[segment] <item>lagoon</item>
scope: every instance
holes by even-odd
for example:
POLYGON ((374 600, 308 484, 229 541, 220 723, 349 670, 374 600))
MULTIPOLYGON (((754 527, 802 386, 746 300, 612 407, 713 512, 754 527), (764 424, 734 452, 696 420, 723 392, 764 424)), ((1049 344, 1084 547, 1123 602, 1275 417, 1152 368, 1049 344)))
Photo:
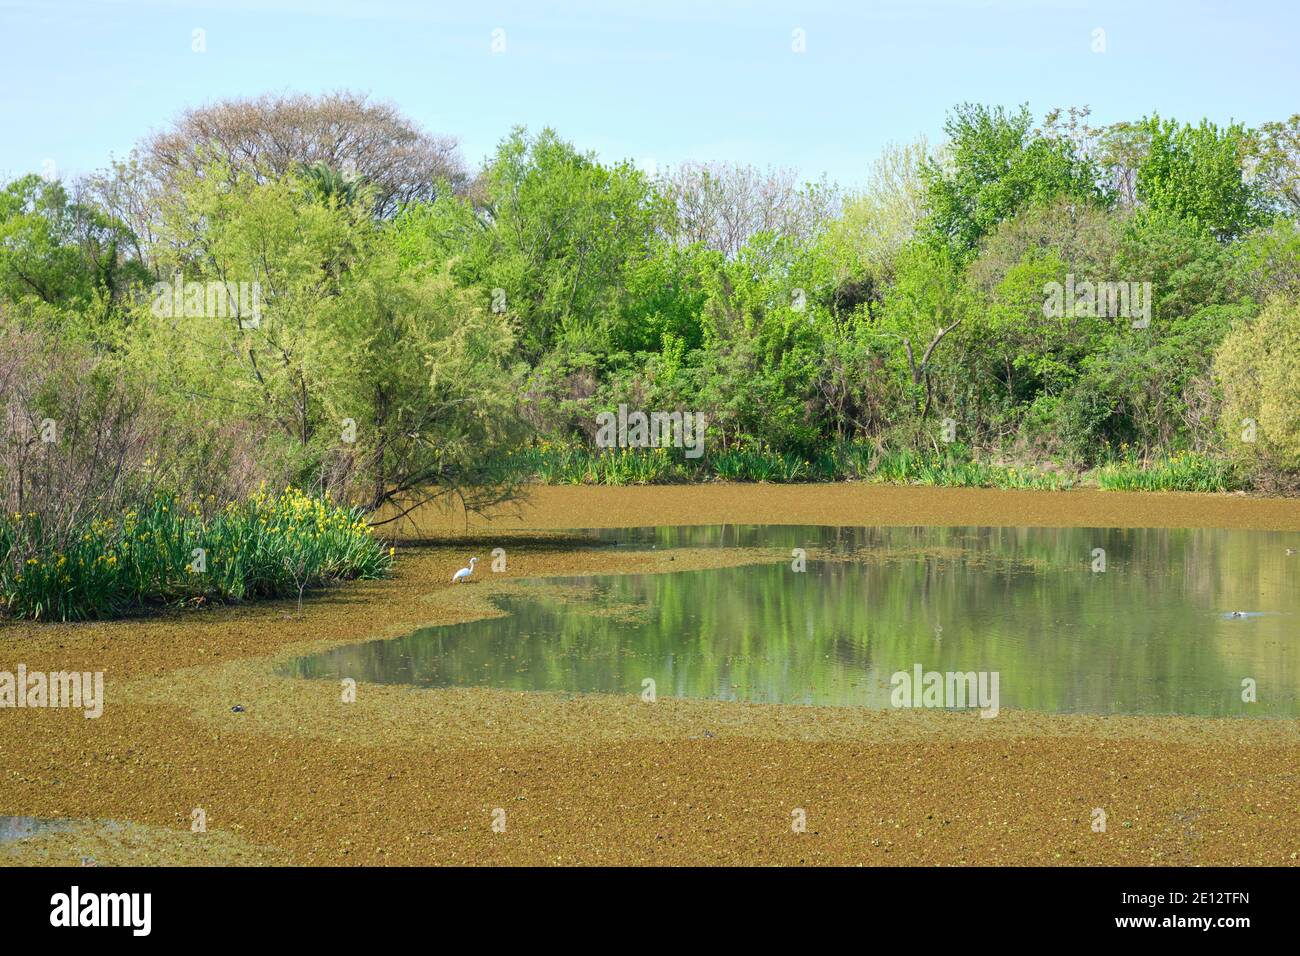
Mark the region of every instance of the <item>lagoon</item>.
POLYGON ((1202 529, 944 528, 731 525, 583 531, 609 548, 772 548, 771 562, 660 574, 606 575, 514 581, 493 599, 504 616, 415 632, 399 639, 362 642, 287 662, 280 671, 294 676, 406 684, 429 688, 467 686, 564 693, 643 694, 650 680, 657 696, 807 705, 890 708, 890 676, 904 670, 998 673, 1002 707, 1058 713, 1297 717, 1300 697, 1300 558, 1285 552, 1300 545, 1297 533, 1202 529), (1098 547, 1105 551, 1105 571, 1096 571, 1098 547), (809 552, 801 572, 794 549, 809 552))

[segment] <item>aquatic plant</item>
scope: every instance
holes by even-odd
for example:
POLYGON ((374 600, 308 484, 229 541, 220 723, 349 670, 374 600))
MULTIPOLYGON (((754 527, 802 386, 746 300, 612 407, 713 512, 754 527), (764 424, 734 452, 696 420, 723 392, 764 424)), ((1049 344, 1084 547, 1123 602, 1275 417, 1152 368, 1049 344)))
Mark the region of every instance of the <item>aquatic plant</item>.
POLYGON ((1235 490, 1242 486, 1231 462, 1206 455, 1184 451, 1161 457, 1149 462, 1130 457, 1098 467, 1094 473, 1098 486, 1104 490, 1217 492, 1235 490))
POLYGON ((390 571, 393 552, 376 539, 362 512, 288 487, 279 495, 260 493, 217 509, 212 501, 183 503, 174 496, 158 496, 149 507, 91 521, 58 546, 37 513, 5 515, 0 522, 0 607, 15 618, 73 620, 121 616, 143 608, 282 597, 341 579, 380 577, 390 571))

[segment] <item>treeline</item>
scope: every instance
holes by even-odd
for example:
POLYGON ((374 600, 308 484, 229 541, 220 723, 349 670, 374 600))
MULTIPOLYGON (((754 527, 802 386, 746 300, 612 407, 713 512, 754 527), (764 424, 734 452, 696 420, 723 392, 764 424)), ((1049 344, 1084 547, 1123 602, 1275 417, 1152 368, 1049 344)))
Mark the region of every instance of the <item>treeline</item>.
POLYGON ((725 473, 732 477, 835 477, 843 459, 865 474, 884 461, 954 462, 1068 476, 1157 472, 1191 475, 1192 486, 1293 489, 1300 474, 1300 116, 1254 129, 1151 117, 1094 129, 1085 110, 1055 111, 1038 124, 1028 110, 959 105, 948 117, 942 146, 918 142, 886 148, 859 191, 739 164, 695 163, 653 174, 628 163, 602 163, 550 131, 513 130, 480 172, 469 173, 450 139, 425 133, 389 106, 347 93, 228 102, 193 110, 104 171, 71 184, 21 176, 0 190, 0 388, 7 406, 2 471, 10 511, 57 510, 66 524, 157 490, 230 501, 267 482, 310 489, 391 516, 434 494, 455 494, 475 508, 509 497, 516 483, 593 443, 598 414, 618 407, 703 413, 709 425, 702 466, 693 472, 631 468, 632 480, 725 473))

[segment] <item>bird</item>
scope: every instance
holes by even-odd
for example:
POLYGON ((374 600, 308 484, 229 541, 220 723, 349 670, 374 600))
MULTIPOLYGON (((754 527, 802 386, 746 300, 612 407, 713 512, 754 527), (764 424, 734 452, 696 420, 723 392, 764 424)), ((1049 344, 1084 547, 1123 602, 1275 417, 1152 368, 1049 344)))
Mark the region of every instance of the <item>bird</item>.
POLYGON ((1286 548, 1286 555, 1297 555, 1297 549, 1295 548, 1286 548))
POLYGON ((468 579, 473 572, 475 564, 479 557, 472 557, 469 566, 461 569, 454 574, 451 583, 459 583, 468 579))

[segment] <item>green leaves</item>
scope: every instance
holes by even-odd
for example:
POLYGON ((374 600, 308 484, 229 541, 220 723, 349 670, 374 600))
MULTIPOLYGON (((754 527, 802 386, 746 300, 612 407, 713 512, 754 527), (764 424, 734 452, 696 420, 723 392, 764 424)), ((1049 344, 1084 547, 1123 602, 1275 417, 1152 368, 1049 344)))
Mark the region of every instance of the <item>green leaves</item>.
POLYGON ((158 496, 145 508, 87 522, 64 548, 57 547, 37 514, 0 516, 0 607, 13 618, 79 620, 117 617, 155 606, 280 597, 296 594, 299 587, 315 587, 343 579, 381 577, 391 569, 392 555, 375 537, 361 513, 289 488, 276 497, 261 493, 206 515, 199 501, 186 506, 173 496, 158 496))
POLYGON ((31 298, 49 306, 83 309, 124 298, 132 281, 140 281, 145 275, 143 266, 125 256, 129 234, 125 227, 91 205, 73 201, 60 181, 48 182, 33 174, 9 182, 0 192, 0 300, 16 302, 31 298))
POLYGON ((1195 127, 1154 116, 1140 123, 1148 142, 1146 155, 1137 169, 1137 196, 1151 212, 1172 214, 1223 241, 1234 238, 1265 219, 1265 199, 1258 187, 1247 181, 1244 168, 1252 150, 1252 136, 1241 123, 1221 129, 1206 119, 1195 127))
POLYGON ((952 111, 944 128, 950 142, 942 159, 928 161, 922 168, 926 207, 930 215, 924 231, 929 241, 950 246, 958 255, 967 255, 999 223, 1028 206, 1044 203, 1058 196, 1068 196, 1081 202, 1106 204, 1110 196, 1099 187, 1100 173, 1093 161, 1078 154, 1072 141, 1032 131, 1032 116, 1024 105, 1016 112, 965 103, 952 111))

